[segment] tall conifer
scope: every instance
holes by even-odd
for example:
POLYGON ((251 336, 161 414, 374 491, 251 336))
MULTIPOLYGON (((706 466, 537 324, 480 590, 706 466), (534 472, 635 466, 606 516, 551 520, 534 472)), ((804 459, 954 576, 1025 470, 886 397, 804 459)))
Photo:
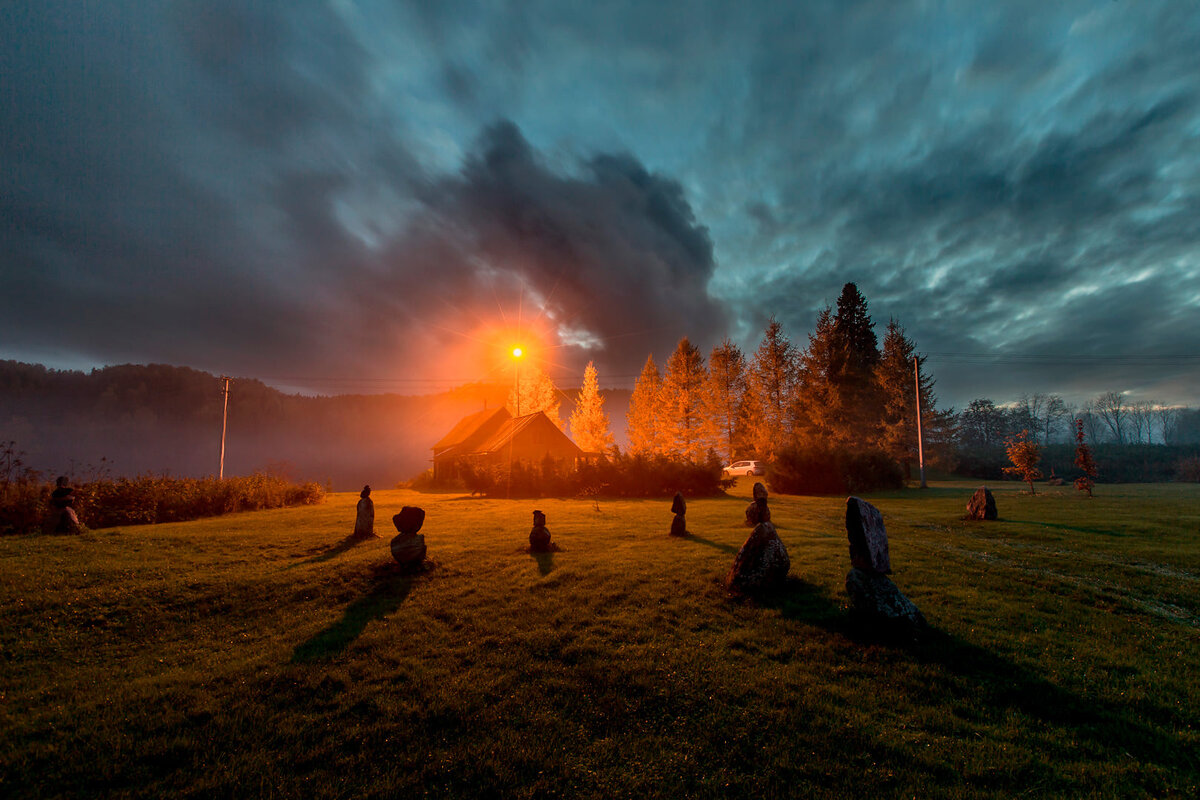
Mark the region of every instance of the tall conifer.
POLYGON ((641 373, 635 384, 626 418, 630 452, 636 455, 651 455, 661 452, 658 428, 658 417, 660 386, 660 374, 651 353, 648 357, 641 373))
POLYGON ((609 429, 609 419, 603 408, 604 397, 599 394, 597 373, 593 362, 589 362, 585 370, 583 384, 579 392, 574 409, 570 417, 571 436, 577 445, 586 452, 602 452, 613 444, 613 437, 609 429))
POLYGON ((667 362, 661 387, 658 423, 663 450, 669 454, 697 461, 702 460, 713 443, 711 429, 706 423, 704 412, 704 392, 708 378, 701 352, 684 336, 667 362))
POLYGON ((744 356, 738 347, 726 337, 721 344, 713 349, 709 358, 708 380, 705 393, 705 416, 720 451, 730 463, 737 458, 737 446, 743 438, 739 416, 746 396, 746 365, 744 356))
POLYGON ((798 357, 796 350, 784 333, 781 325, 772 315, 764 332, 764 336, 751 361, 747 374, 748 394, 751 395, 747 422, 750 427, 749 436, 756 454, 769 460, 792 439, 792 416, 790 411, 795 400, 798 357))

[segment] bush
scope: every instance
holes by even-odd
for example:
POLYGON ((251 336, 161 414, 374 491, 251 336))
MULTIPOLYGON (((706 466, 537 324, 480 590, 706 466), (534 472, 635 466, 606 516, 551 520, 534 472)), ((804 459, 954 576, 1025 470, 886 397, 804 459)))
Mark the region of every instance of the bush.
POLYGON ((903 471, 900 464, 881 451, 876 450, 858 451, 819 447, 804 447, 784 450, 768 468, 767 481, 772 491, 789 494, 845 494, 902 488, 904 484, 903 471))
POLYGON ((1200 482, 1200 457, 1196 456, 1192 456, 1179 459, 1176 463, 1175 470, 1175 480, 1185 482, 1200 482))
POLYGON ((609 458, 573 463, 548 458, 538 463, 516 462, 512 464, 490 465, 462 460, 457 466, 455 480, 441 483, 441 488, 451 488, 460 482, 462 487, 474 494, 503 497, 587 496, 594 497, 669 497, 678 491, 690 496, 708 496, 718 494, 731 483, 722 479, 721 462, 714 454, 701 463, 658 456, 626 456, 617 451, 609 458))

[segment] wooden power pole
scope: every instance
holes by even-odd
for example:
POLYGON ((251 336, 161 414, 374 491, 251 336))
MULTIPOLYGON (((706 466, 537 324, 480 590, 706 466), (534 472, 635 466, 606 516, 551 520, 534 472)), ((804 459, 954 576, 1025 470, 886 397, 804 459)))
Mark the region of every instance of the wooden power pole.
POLYGON ((224 395, 222 427, 220 448, 219 479, 223 479, 223 471, 225 452, 225 445, 228 403, 230 380, 228 376, 223 376, 219 379, 223 381, 223 397, 224 395))
POLYGON ((914 368, 916 403, 916 416, 918 440, 919 471, 920 477, 920 488, 927 488, 923 452, 923 438, 921 404, 920 387, 919 362, 918 356, 914 355, 914 368))

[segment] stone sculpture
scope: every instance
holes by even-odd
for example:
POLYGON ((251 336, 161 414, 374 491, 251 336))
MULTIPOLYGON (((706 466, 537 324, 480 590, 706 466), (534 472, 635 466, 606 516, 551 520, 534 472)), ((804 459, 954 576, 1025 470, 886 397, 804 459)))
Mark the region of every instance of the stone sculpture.
POLYGON ((880 512, 871 504, 856 497, 849 497, 846 502, 846 524, 852 568, 847 575, 845 584, 852 615, 883 632, 899 634, 907 638, 916 638, 927 626, 923 615, 887 576, 891 569, 886 530, 880 512))
POLYGON ((994 496, 986 486, 980 486, 972 496, 967 506, 966 520, 986 520, 993 521, 998 519, 998 514, 994 496))
POLYGON ((422 528, 426 513, 422 508, 406 506, 392 518, 399 534, 391 540, 390 547, 393 556, 401 566, 410 569, 419 569, 423 564, 427 550, 424 537, 417 532, 422 528))
MULTIPOLYGON (((760 520, 737 554, 725 581, 726 586, 730 591, 740 594, 756 594, 779 589, 784 585, 790 566, 790 560, 786 548, 770 521, 766 489, 760 482, 753 487, 755 500, 752 505, 756 519, 760 520)), ((751 513, 749 509, 747 513, 748 520, 751 513)))
POLYGON ((360 500, 357 505, 357 511, 353 537, 358 538, 371 538, 375 536, 374 529, 374 518, 375 514, 373 502, 370 498, 370 485, 365 485, 360 494, 360 500))
POLYGON ((674 497, 671 510, 674 516, 670 530, 670 535, 675 536, 687 536, 685 513, 686 515, 686 503, 682 494, 678 491, 674 497))
POLYGON ((546 518, 544 513, 539 510, 533 510, 533 526, 529 536, 530 552, 535 553, 544 553, 551 551, 551 535, 546 526, 546 518))

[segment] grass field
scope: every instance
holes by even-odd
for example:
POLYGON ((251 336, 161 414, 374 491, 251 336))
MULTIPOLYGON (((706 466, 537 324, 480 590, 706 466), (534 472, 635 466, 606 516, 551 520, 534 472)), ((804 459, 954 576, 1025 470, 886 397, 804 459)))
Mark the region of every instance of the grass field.
POLYGON ((379 539, 349 546, 357 494, 334 494, 322 506, 265 511, 186 523, 94 531, 83 536, 0 538, 0 795, 5 797, 104 796, 454 797, 1197 796, 1200 775, 1200 486, 1101 486, 1091 502, 1068 487, 1028 496, 1013 482, 995 487, 1002 521, 970 524, 959 520, 974 484, 954 483, 869 497, 885 514, 896 584, 921 608, 935 632, 924 642, 907 646, 871 641, 846 620, 842 584, 849 566, 841 498, 772 497, 772 514, 793 564, 786 592, 758 602, 730 599, 720 583, 747 531, 740 523, 751 485, 744 478, 729 496, 688 503, 689 539, 669 539, 670 501, 504 501, 375 491, 379 539), (431 570, 417 576, 399 575, 387 549, 389 519, 404 503, 424 506, 431 570), (534 507, 544 509, 559 552, 536 558, 524 552, 534 507))

